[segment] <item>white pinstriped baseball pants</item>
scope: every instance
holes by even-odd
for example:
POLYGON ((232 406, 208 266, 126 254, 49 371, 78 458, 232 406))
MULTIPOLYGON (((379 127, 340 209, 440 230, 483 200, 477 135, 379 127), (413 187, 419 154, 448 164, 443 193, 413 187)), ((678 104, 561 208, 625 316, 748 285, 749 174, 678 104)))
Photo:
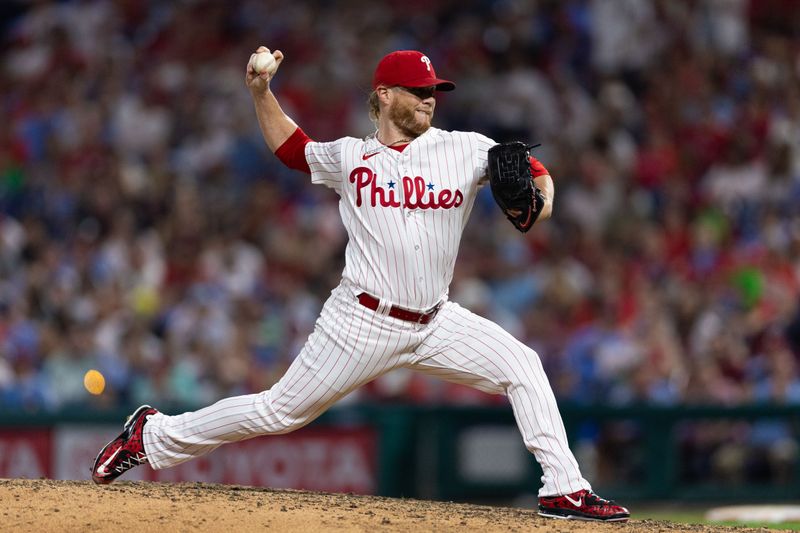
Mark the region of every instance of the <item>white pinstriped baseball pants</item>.
POLYGON ((308 424, 341 398, 360 386, 395 368, 406 367, 490 393, 508 395, 526 447, 535 455, 544 472, 539 496, 566 494, 591 487, 581 475, 577 462, 569 449, 565 431, 554 396, 537 354, 494 323, 471 312, 452 302, 446 302, 430 324, 420 325, 380 314, 359 304, 356 297, 360 290, 345 281, 333 291, 304 347, 282 378, 269 390, 256 394, 227 398, 200 410, 175 416, 157 414, 144 426, 144 447, 151 465, 155 469, 167 468, 208 453, 223 444, 265 435, 288 433, 308 424))

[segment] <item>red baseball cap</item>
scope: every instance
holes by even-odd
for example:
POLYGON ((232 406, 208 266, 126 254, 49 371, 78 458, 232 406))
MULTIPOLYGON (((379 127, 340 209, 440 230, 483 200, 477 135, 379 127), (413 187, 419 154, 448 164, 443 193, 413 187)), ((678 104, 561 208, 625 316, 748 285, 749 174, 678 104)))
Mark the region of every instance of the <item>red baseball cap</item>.
POLYGON ((383 57, 376 67, 373 79, 373 90, 381 85, 386 86, 423 87, 435 86, 437 91, 452 91, 456 85, 450 81, 437 78, 429 57, 418 51, 408 50, 403 50, 390 53, 383 57))

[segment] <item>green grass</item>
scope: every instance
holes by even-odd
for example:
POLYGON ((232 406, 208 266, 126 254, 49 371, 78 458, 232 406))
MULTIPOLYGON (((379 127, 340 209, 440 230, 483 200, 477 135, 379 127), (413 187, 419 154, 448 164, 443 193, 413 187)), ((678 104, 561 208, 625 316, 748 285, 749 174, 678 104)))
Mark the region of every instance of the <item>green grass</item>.
POLYGON ((800 531, 800 522, 771 523, 755 522, 732 522, 727 521, 723 522, 705 522, 706 525, 735 526, 741 527, 774 529, 782 531, 800 531))
POLYGON ((632 510, 632 519, 640 520, 647 519, 670 521, 681 523, 693 524, 716 525, 748 527, 756 528, 760 527, 783 530, 800 531, 800 522, 786 522, 777 524, 762 522, 710 522, 704 518, 705 509, 691 509, 686 511, 682 511, 660 507, 655 508, 636 508, 632 510))

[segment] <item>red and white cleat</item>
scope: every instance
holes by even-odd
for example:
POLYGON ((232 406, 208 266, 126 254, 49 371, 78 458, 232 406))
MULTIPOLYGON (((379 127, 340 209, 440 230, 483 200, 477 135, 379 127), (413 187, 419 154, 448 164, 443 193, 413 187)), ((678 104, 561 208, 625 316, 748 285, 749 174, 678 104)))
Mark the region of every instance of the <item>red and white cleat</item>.
POLYGON ((624 507, 617 505, 612 501, 606 500, 587 490, 582 490, 567 495, 544 497, 539 497, 539 515, 552 518, 593 521, 624 522, 628 520, 631 513, 624 507))
POLYGON ((143 405, 137 409, 128 418, 120 435, 102 448, 95 460, 92 469, 92 480, 97 484, 109 484, 129 469, 148 462, 144 449, 142 437, 142 430, 149 417, 159 412, 148 405, 143 405))

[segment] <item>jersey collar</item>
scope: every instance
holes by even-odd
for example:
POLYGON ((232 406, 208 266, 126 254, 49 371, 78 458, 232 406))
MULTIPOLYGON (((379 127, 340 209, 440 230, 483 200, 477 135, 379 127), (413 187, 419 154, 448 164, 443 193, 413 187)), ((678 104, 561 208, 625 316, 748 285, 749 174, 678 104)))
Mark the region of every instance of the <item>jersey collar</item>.
MULTIPOLYGON (((423 143, 440 135, 442 130, 432 127, 420 136, 408 143, 407 148, 415 143, 423 143)), ((380 142, 374 134, 369 137, 368 141, 371 141, 369 145, 369 149, 376 150, 383 147, 388 148, 380 142)))

